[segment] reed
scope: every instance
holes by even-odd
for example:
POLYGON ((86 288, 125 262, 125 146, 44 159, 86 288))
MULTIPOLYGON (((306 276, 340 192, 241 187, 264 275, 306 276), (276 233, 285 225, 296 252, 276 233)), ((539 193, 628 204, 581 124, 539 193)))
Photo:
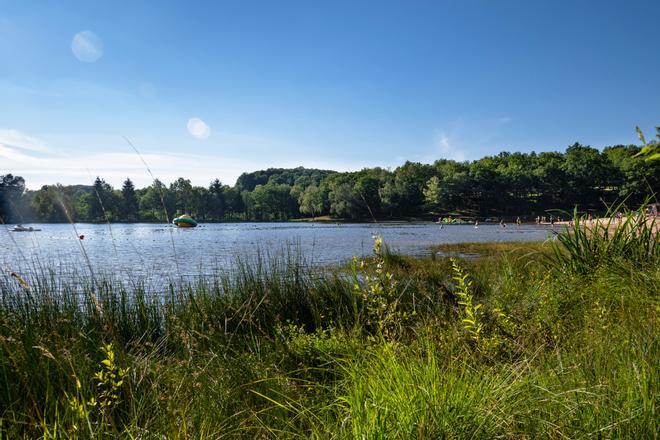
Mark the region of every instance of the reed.
POLYGON ((598 235, 579 236, 579 252, 571 253, 564 243, 575 243, 582 227, 544 245, 515 244, 482 248, 483 258, 452 261, 439 257, 417 258, 397 256, 383 248, 356 268, 312 269, 299 254, 263 255, 252 261, 237 261, 231 272, 191 281, 173 280, 157 290, 144 283, 95 274, 94 283, 85 272, 63 276, 45 268, 25 279, 28 289, 11 276, 0 277, 0 436, 4 438, 397 438, 558 438, 562 437, 653 438, 657 432, 658 367, 660 359, 656 293, 660 291, 660 265, 648 264, 648 240, 658 240, 635 222, 636 233, 615 239, 622 244, 592 243, 598 235), (629 249, 646 243, 647 254, 629 249))
POLYGON ((604 218, 594 220, 590 220, 584 215, 578 215, 576 209, 571 216, 573 220, 567 232, 557 235, 557 239, 553 246, 553 263, 558 268, 583 274, 589 273, 598 267, 605 265, 615 265, 652 266, 660 264, 660 246, 658 246, 658 222, 656 217, 647 216, 649 200, 636 210, 627 209, 623 202, 609 208, 604 218))

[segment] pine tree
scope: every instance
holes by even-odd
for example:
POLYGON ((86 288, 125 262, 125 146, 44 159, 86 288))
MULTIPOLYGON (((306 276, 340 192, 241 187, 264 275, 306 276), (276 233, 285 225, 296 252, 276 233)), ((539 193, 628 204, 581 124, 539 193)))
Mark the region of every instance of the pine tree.
POLYGON ((131 222, 138 220, 139 210, 139 206, 134 186, 129 177, 123 182, 122 193, 122 210, 121 214, 122 216, 122 220, 131 222))
POLYGON ((224 187, 219 180, 220 179, 216 179, 210 184, 209 189, 211 205, 209 212, 214 220, 220 220, 224 218, 226 206, 224 194, 224 187))
POLYGON ((94 182, 92 192, 88 197, 90 216, 93 221, 113 221, 113 213, 115 209, 113 197, 113 188, 101 178, 97 177, 94 182))

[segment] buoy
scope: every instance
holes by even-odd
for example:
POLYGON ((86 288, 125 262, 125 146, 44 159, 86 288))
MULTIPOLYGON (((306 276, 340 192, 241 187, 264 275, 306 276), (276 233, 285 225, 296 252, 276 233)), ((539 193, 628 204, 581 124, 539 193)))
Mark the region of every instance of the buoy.
POLYGON ((193 218, 186 214, 174 218, 173 222, 177 227, 184 228, 196 227, 198 224, 193 218))

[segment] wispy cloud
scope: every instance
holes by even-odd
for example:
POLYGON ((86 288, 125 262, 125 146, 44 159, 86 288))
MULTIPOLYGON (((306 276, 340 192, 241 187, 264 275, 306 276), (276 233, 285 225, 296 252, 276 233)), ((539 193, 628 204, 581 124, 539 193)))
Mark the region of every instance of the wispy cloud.
MULTIPOLYGON (((71 184, 89 183, 97 174, 116 186, 124 179, 129 176, 139 186, 145 186, 151 183, 151 179, 138 155, 130 152, 77 154, 67 157, 50 155, 46 156, 37 156, 29 151, 24 151, 0 143, 0 159, 3 163, 3 169, 24 177, 29 188, 33 189, 43 185, 56 183, 71 184)), ((206 184, 215 177, 219 177, 222 181, 235 180, 244 171, 247 163, 226 158, 152 153, 150 154, 141 154, 156 176, 167 183, 179 177, 193 177, 195 184, 206 184), (222 166, 218 167, 219 162, 222 166)))
MULTIPOLYGON (((112 152, 97 152, 62 154, 43 141, 13 129, 1 129, 0 134, 0 162, 2 166, 1 172, 8 172, 25 177, 28 188, 37 189, 43 185, 56 183, 69 184, 91 183, 97 174, 117 188, 126 177, 131 178, 139 188, 151 184, 151 178, 139 157, 126 146, 119 140, 112 152)), ((156 177, 164 182, 169 183, 179 177, 190 178, 193 184, 206 185, 216 177, 227 184, 233 184, 241 173, 272 167, 295 167, 299 166, 347 171, 355 171, 367 166, 386 165, 384 164, 366 164, 351 162, 285 156, 277 159, 221 153, 196 154, 188 152, 178 153, 147 152, 143 151, 142 155, 156 177)))
POLYGON ((466 160, 466 155, 465 151, 457 146, 450 136, 445 133, 446 132, 441 132, 436 136, 435 141, 435 145, 439 153, 441 158, 451 159, 453 160, 462 161, 466 160))
POLYGON ((34 137, 25 134, 15 129, 0 129, 0 147, 17 149, 33 151, 44 153, 52 152, 51 150, 44 141, 34 137))
MULTIPOLYGON (((20 84, 4 79, 0 79, 0 93, 15 95, 21 98, 26 97, 33 97, 38 96, 54 98, 59 98, 63 95, 52 90, 40 89, 20 84)), ((0 35, 0 41, 2 38, 0 35)))
POLYGON ((509 124, 512 119, 508 116, 501 116, 478 120, 466 120, 462 118, 457 118, 444 126, 442 130, 438 130, 433 138, 433 144, 425 160, 431 162, 440 158, 452 159, 457 161, 474 160, 493 152, 501 150, 503 146, 498 141, 500 133, 506 129, 505 125, 509 124))

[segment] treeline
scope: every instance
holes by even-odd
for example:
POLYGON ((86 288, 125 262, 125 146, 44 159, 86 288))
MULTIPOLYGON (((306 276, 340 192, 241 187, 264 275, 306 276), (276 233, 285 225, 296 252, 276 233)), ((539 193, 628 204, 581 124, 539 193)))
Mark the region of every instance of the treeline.
POLYGON ((647 161, 635 155, 641 150, 635 145, 607 147, 602 151, 575 143, 564 152, 524 153, 502 153, 470 162, 460 162, 442 159, 430 164, 407 162, 394 170, 367 168, 357 172, 338 172, 305 168, 273 169, 242 174, 234 186, 225 185, 216 179, 207 187, 193 186, 189 179, 179 178, 168 186, 157 180, 148 188, 136 189, 130 179, 126 179, 121 189, 116 189, 98 177, 91 186, 46 185, 35 191, 26 190, 23 178, 9 174, 0 177, 0 219, 6 223, 38 221, 43 222, 67 222, 134 221, 161 222, 187 212, 200 221, 264 220, 285 220, 294 218, 327 216, 344 219, 363 220, 423 217, 454 213, 478 217, 499 216, 534 216, 551 209, 603 210, 606 204, 624 198, 632 205, 641 203, 646 196, 657 193, 660 186, 660 161, 647 161))

